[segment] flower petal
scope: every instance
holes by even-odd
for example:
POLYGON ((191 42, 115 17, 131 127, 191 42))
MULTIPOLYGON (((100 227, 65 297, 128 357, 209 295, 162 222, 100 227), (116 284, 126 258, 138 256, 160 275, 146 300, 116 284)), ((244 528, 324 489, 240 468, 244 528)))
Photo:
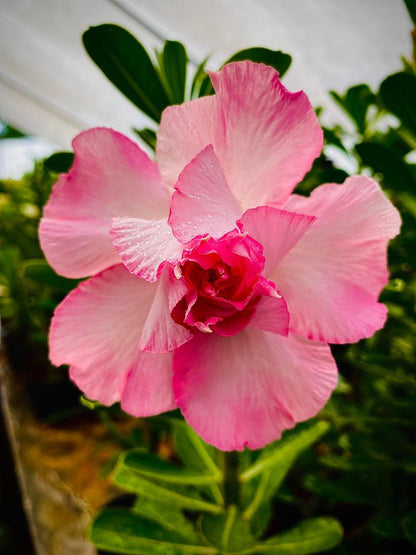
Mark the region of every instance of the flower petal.
POLYGON ((263 251, 265 259, 265 265, 264 274, 267 278, 281 260, 299 240, 316 218, 311 216, 290 212, 267 206, 261 206, 254 209, 250 209, 245 212, 237 224, 242 230, 246 232, 263 246, 263 251))
POLYGON ((184 244, 190 241, 197 235, 203 235, 207 234, 217 239, 237 226, 235 221, 241 216, 241 209, 226 182, 222 169, 211 144, 192 160, 185 168, 179 177, 172 198, 169 222, 176 237, 184 244))
POLYGON ((176 262, 181 256, 183 247, 174 236, 166 219, 158 220, 146 220, 135 218, 119 217, 113 219, 110 235, 115 249, 130 272, 148 281, 156 281, 160 276, 165 262, 176 262))
POLYGON ((263 447, 267 443, 279 438, 284 429, 292 427, 297 422, 314 416, 324 405, 337 382, 337 370, 328 345, 314 342, 292 335, 286 337, 248 327, 236 336, 224 338, 216 335, 199 335, 176 351, 174 355, 174 371, 173 386, 175 399, 187 421, 204 440, 223 450, 241 450, 246 446, 252 449, 263 447))
POLYGON ((322 132, 311 104, 303 92, 289 93, 279 81, 277 73, 272 67, 245 61, 228 64, 218 73, 210 74, 217 94, 209 99, 202 99, 168 109, 164 112, 158 134, 158 159, 162 174, 168 184, 173 184, 184 166, 188 163, 208 144, 212 144, 223 168, 228 185, 244 209, 269 204, 280 204, 285 201, 296 185, 310 168, 314 159, 319 155, 323 145, 322 132))
POLYGON ((378 295, 387 282, 388 276, 386 254, 388 240, 398 233, 400 225, 400 215, 374 181, 366 177, 350 177, 343 185, 327 184, 315 189, 309 198, 294 195, 284 207, 289 210, 312 214, 318 217, 316 221, 276 268, 271 276, 287 302, 291 318, 291 330, 311 339, 333 343, 353 342, 371 335, 384 324, 386 316, 386 306, 377 302, 378 295))
POLYGON ((287 336, 289 332, 289 314, 285 300, 281 297, 262 296, 255 308, 255 312, 250 321, 250 325, 263 330, 268 331, 282 335, 287 336))
POLYGON ((92 275, 120 261, 110 241, 109 233, 112 217, 120 215, 145 218, 159 218, 168 214, 169 206, 169 191, 162 184, 158 168, 139 147, 127 138, 111 129, 97 128, 82 133, 73 140, 75 162, 69 173, 61 175, 45 208, 40 227, 40 235, 41 245, 49 262, 57 272, 68 277, 77 278, 92 275))
POLYGON ((178 280, 170 267, 166 267, 163 271, 159 282, 156 294, 146 320, 140 340, 139 344, 139 348, 145 351, 156 353, 163 353, 171 351, 187 342, 193 337, 193 333, 181 325, 176 323, 171 316, 171 312, 176 305, 183 297, 188 292, 188 288, 182 280, 178 280))
POLYGON ((161 354, 141 352, 138 356, 136 364, 128 373, 121 399, 121 408, 126 412, 136 417, 145 417, 154 415, 177 408, 176 404, 173 397, 172 384, 173 371, 172 366, 172 353, 161 354))
POLYGON ((70 364, 70 376, 87 396, 108 405, 120 400, 128 372, 138 364, 138 342, 157 287, 131 275, 121 263, 82 283, 66 297, 56 310, 52 321, 50 333, 50 359, 54 365, 70 364))

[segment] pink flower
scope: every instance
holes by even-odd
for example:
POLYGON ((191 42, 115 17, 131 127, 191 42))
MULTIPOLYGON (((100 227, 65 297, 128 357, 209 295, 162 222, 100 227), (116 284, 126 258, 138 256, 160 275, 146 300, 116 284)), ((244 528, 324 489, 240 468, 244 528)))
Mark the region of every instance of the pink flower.
POLYGON ((188 423, 208 442, 224 450, 260 447, 281 436, 281 431, 318 413, 337 384, 337 371, 328 343, 353 342, 371 335, 385 323, 387 309, 376 300, 387 280, 386 245, 399 231, 400 216, 372 179, 352 176, 343 185, 329 184, 317 188, 309 198, 290 194, 322 149, 322 132, 305 93, 288 93, 272 68, 247 62, 230 64, 211 76, 217 94, 165 110, 158 133, 157 166, 132 141, 112 130, 99 128, 82 133, 74 140, 75 161, 70 173, 61 176, 45 209, 40 229, 42 248, 55 271, 72 278, 94 276, 80 284, 56 309, 50 332, 50 358, 55 365, 69 364, 71 378, 89 397, 107 405, 120 401, 123 409, 136 416, 149 416, 179 407, 188 423))

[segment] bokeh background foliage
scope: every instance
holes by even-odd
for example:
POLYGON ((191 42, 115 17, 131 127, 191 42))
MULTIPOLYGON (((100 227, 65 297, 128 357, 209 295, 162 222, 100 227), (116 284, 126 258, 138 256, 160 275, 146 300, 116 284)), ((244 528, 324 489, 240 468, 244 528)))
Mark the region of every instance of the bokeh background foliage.
MULTIPOLYGON (((325 149, 296 191, 308 195, 313 188, 325 182, 341 183, 351 172, 373 175, 402 214, 402 233, 389 246, 391 278, 380 299, 389 306, 389 322, 373 337, 350 346, 333 347, 340 373, 339 388, 318 417, 285 433, 282 440, 259 451, 226 455, 203 443, 176 412, 139 422, 129 436, 119 436, 120 456, 111 469, 113 481, 126 493, 99 514, 90 529, 91 540, 102 550, 118 553, 174 554, 257 553, 301 554, 329 550, 335 554, 408 553, 416 546, 416 448, 415 444, 416 350, 415 334, 416 270, 416 40, 413 32, 415 48, 410 59, 403 59, 403 71, 387 77, 376 92, 361 83, 346 91, 329 93, 340 108, 340 124, 325 128, 325 149)), ((19 181, 0 181, 0 307, 7 350, 16 372, 26 381, 33 406, 40 419, 58 421, 79 412, 100 416, 114 436, 113 422, 123 417, 118 407, 107 409, 85 399, 79 404, 79 395, 64 373, 47 365, 47 330, 54 307, 78 282, 57 276, 45 261, 36 238, 40 215, 58 173, 70 169, 74 155, 61 152, 35 165, 34 171, 19 181)), ((86 30, 83 39, 88 54, 114 85, 149 118, 149 127, 135 130, 150 150, 154 149, 157 124, 165 106, 213 93, 203 60, 196 70, 190 67, 184 45, 167 40, 162 51, 150 55, 130 33, 116 25, 103 25, 86 30)), ((282 77, 292 62, 288 53, 252 47, 236 54, 226 61, 249 59, 274 66, 282 77)), ((406 0, 410 15, 416 25, 416 1, 406 0)), ((16 130, 4 127, 4 136, 15 136, 16 130)))

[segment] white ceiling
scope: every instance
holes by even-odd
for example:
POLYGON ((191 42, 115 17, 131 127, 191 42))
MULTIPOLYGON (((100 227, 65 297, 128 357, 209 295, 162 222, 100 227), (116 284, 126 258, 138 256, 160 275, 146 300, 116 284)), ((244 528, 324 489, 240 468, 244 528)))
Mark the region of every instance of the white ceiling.
MULTIPOLYGON (((184 42, 193 61, 199 61, 211 53, 210 68, 216 68, 236 50, 251 46, 263 46, 286 51, 293 56, 293 64, 284 81, 291 90, 305 89, 314 104, 329 105, 327 91, 331 89, 342 91, 354 84, 366 81, 374 87, 388 74, 401 69, 400 55, 410 55, 410 21, 402 0, 0 0, 0 117, 24 131, 42 136, 63 148, 68 148, 74 135, 82 129, 97 125, 110 126, 129 134, 132 127, 146 125, 146 118, 110 84, 85 53, 81 40, 82 32, 92 25, 103 23, 117 23, 127 28, 148 48, 160 47, 164 38, 176 39, 184 42)), ((334 117, 334 107, 328 107, 328 115, 334 117)))

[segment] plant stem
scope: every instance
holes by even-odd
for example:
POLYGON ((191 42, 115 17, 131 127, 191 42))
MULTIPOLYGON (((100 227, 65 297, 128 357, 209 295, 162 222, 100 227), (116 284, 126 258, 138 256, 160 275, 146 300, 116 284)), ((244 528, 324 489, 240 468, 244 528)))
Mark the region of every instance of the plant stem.
POLYGON ((223 487, 225 506, 235 505, 239 506, 240 498, 240 489, 238 467, 239 467, 238 460, 238 453, 234 451, 223 453, 223 468, 224 472, 223 487))

